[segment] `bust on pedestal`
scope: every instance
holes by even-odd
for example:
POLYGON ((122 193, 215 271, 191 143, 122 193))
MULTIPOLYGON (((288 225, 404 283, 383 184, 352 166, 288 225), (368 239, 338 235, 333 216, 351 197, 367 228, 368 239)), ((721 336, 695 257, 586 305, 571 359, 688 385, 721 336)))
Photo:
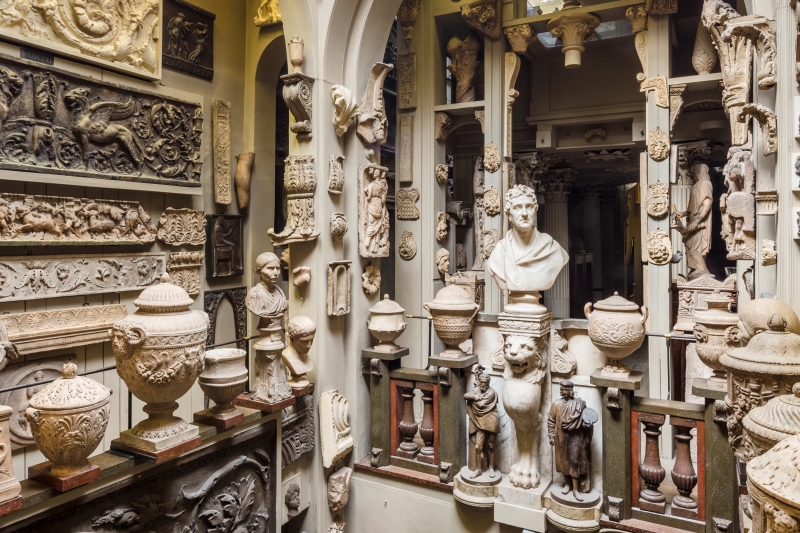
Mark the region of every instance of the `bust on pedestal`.
POLYGON ((314 340, 316 329, 315 323, 307 316, 299 316, 290 319, 287 328, 290 339, 290 344, 282 353, 283 361, 290 373, 292 379, 288 382, 295 396, 309 394, 312 385, 307 378, 307 374, 313 370, 313 365, 309 357, 309 352, 314 340))

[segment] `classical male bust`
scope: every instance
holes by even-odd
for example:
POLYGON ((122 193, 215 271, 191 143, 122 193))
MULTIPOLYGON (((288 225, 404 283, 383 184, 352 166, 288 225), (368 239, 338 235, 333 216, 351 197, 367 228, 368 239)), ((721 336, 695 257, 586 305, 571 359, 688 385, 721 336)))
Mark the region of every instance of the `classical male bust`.
POLYGON ((569 257, 561 245, 548 235, 540 232, 535 227, 535 219, 538 208, 535 192, 529 187, 524 185, 517 185, 506 193, 505 204, 505 212, 510 228, 505 237, 497 244, 487 262, 485 267, 491 273, 500 289, 515 292, 537 292, 550 289, 553 285, 562 268, 568 263, 569 257))

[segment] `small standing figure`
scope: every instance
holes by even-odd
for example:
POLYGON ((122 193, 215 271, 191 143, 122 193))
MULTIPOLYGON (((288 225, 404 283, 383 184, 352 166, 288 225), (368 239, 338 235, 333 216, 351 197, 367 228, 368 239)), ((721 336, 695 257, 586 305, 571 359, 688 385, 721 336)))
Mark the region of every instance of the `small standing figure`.
POLYGON ((317 325, 307 316, 298 316, 289 320, 287 329, 290 339, 290 344, 282 353, 283 360, 291 375, 291 378, 288 383, 294 389, 302 389, 310 385, 306 374, 314 369, 309 357, 309 352, 314 340, 317 325))
POLYGON ((593 425, 598 419, 597 414, 593 409, 586 407, 585 401, 574 395, 574 384, 570 381, 562 381, 560 389, 561 399, 553 402, 548 419, 548 432, 550 445, 555 447, 556 471, 565 476, 565 484, 561 494, 567 495, 571 490, 576 501, 582 502, 581 493, 591 492, 591 455, 590 448, 593 431, 593 425))
POLYGON ((467 402, 467 412, 469 419, 469 437, 471 448, 469 454, 469 461, 470 479, 479 478, 483 473, 484 460, 488 465, 488 476, 493 479, 498 476, 494 466, 494 449, 496 437, 499 432, 499 416, 497 408, 498 398, 496 391, 490 387, 490 378, 482 365, 475 365, 476 386, 473 390, 465 394, 464 398, 467 402))

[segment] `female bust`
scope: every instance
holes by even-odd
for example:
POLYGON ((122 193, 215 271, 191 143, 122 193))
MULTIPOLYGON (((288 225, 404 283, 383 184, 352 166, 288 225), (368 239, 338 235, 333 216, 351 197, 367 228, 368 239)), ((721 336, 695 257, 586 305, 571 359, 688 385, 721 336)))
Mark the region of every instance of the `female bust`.
POLYGON ((288 307, 285 295, 281 288, 276 284, 280 273, 280 260, 274 253, 266 252, 259 255, 256 260, 256 271, 262 280, 248 291, 246 303, 247 309, 261 318, 282 316, 288 307))

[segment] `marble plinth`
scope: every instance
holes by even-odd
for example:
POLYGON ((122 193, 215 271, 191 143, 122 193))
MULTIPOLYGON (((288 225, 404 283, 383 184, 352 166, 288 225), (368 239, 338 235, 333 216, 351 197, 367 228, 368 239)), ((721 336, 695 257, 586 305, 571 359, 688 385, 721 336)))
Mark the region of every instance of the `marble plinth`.
POLYGON ((23 500, 22 496, 17 496, 15 497, 0 503, 0 517, 1 517, 16 511, 22 509, 23 505, 23 500))
POLYGON ((599 520, 576 520, 564 517, 555 512, 553 509, 548 509, 546 513, 547 521, 554 525, 561 531, 572 533, 594 533, 600 530, 600 524, 599 520))
POLYGON ((279 411, 294 404, 295 402, 295 396, 291 396, 277 403, 269 403, 252 399, 251 393, 242 393, 233 401, 234 405, 251 409, 259 410, 267 413, 271 413, 279 411))
POLYGON ((193 414, 193 420, 194 422, 212 426, 219 429, 228 429, 244 422, 244 415, 240 410, 236 409, 223 413, 217 413, 211 408, 210 408, 193 414))
POLYGON ((511 504, 496 500, 494 506, 494 521, 503 524, 536 532, 545 532, 547 526, 546 509, 533 509, 511 504))
POLYGON ((202 444, 202 439, 199 435, 192 439, 184 441, 171 447, 157 451, 153 451, 145 450, 131 446, 120 439, 113 439, 110 447, 113 450, 123 452, 152 463, 159 464, 179 456, 198 447, 202 444))
POLYGON ((542 477, 538 486, 531 489, 524 489, 518 488, 511 484, 507 476, 503 476, 502 480, 498 486, 498 494, 497 501, 530 509, 542 510, 544 506, 544 495, 548 490, 551 484, 551 480, 547 478, 542 477))
POLYGON ((549 492, 545 495, 545 506, 561 517, 572 520, 585 521, 599 521, 601 512, 601 494, 594 488, 590 492, 579 494, 583 501, 577 501, 574 497, 571 489, 567 495, 562 493, 564 486, 563 484, 553 484, 550 488, 549 492))
POLYGON ((498 486, 502 479, 502 475, 499 471, 495 470, 495 477, 490 477, 486 472, 474 479, 469 478, 471 472, 467 467, 463 467, 460 472, 453 478, 453 495, 456 500, 466 505, 483 508, 493 508, 495 500, 498 494, 498 486))
POLYGON ((65 492, 100 479, 101 475, 101 470, 99 466, 91 464, 85 470, 66 476, 55 476, 50 473, 53 466, 53 462, 44 462, 28 468, 28 478, 42 484, 52 488, 59 492, 65 492))
MULTIPOLYGON (((296 398, 302 397, 313 393, 315 389, 315 383, 310 383, 303 387, 297 387, 299 388, 292 387, 291 391, 293 396, 296 398)), ((291 381, 290 384, 291 386, 291 381)))

